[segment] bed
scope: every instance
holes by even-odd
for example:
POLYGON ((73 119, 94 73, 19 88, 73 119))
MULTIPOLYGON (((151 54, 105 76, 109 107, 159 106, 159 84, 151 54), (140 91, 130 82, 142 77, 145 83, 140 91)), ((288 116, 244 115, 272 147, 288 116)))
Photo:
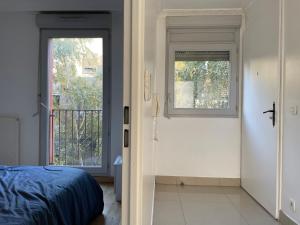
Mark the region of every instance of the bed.
POLYGON ((50 166, 44 167, 34 167, 30 166, 14 167, 0 166, 0 225, 87 225, 96 217, 102 213, 104 205, 103 200, 103 191, 96 181, 88 174, 82 170, 73 168, 63 167, 54 167, 50 166))

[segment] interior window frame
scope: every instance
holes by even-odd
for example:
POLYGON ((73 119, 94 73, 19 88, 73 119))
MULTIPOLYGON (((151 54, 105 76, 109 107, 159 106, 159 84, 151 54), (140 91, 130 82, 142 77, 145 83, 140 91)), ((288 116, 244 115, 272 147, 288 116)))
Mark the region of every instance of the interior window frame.
POLYGON ((109 172, 110 146, 109 134, 111 129, 110 125, 111 121, 110 110, 111 87, 110 72, 110 29, 77 29, 40 29, 40 52, 39 79, 40 105, 39 103, 40 109, 40 165, 49 165, 49 148, 50 144, 49 133, 49 121, 50 115, 49 108, 45 108, 45 106, 49 107, 50 99, 48 95, 49 91, 48 62, 49 46, 49 40, 57 38, 102 38, 103 40, 103 95, 106 96, 103 100, 103 113, 102 117, 103 129, 102 137, 103 141, 102 158, 102 167, 94 166, 69 166, 71 167, 83 169, 93 175, 99 176, 102 175, 107 175, 109 172))
POLYGON ((167 79, 166 108, 165 113, 167 117, 205 117, 238 118, 238 103, 239 105, 238 96, 238 91, 239 87, 238 82, 239 78, 238 67, 238 46, 234 43, 196 43, 186 42, 174 43, 168 43, 168 54, 167 79), (175 108, 174 100, 175 86, 174 78, 175 68, 175 55, 176 51, 230 51, 231 77, 230 93, 229 102, 229 109, 206 109, 184 108, 175 108))

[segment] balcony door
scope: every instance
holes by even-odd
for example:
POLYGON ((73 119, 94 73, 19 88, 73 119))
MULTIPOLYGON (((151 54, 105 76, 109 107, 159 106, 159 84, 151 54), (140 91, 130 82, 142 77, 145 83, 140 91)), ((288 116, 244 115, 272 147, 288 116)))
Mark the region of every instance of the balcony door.
POLYGON ((61 29, 57 30, 51 29, 46 29, 41 31, 41 99, 40 103, 41 113, 41 163, 45 165, 68 166, 82 168, 93 174, 106 174, 108 165, 109 133, 109 100, 110 96, 109 85, 109 30, 79 30, 61 29))

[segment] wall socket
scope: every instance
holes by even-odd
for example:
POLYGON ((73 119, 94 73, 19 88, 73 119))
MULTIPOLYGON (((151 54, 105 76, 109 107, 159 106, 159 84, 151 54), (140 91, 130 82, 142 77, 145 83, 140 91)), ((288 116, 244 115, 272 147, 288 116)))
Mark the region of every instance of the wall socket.
POLYGON ((291 115, 295 116, 298 115, 298 106, 296 105, 292 106, 290 106, 289 110, 291 115))
POLYGON ((296 212, 296 204, 295 200, 291 199, 290 200, 290 209, 294 212, 296 212))

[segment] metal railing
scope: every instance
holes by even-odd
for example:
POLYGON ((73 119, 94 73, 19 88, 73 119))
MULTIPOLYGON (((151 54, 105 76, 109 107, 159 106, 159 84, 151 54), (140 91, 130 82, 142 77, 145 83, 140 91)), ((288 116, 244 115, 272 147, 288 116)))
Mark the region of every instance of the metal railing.
POLYGON ((57 165, 86 166, 93 166, 101 167, 102 165, 102 110, 76 110, 52 109, 50 117, 50 164, 57 165))

